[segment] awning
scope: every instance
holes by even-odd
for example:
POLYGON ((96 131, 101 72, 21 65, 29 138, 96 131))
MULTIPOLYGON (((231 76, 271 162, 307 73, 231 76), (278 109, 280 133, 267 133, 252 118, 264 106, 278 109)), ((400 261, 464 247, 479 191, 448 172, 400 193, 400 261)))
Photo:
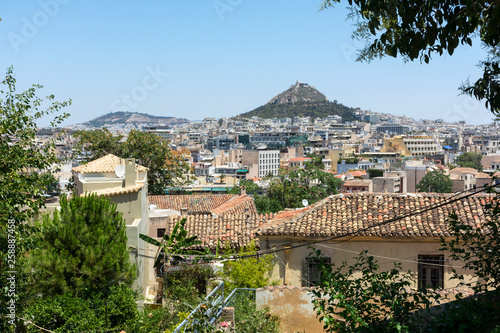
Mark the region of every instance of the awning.
POLYGON ((452 150, 453 148, 450 146, 443 146, 444 149, 448 150, 452 150))
POLYGON ((249 171, 246 169, 240 169, 235 172, 239 173, 246 173, 249 171))

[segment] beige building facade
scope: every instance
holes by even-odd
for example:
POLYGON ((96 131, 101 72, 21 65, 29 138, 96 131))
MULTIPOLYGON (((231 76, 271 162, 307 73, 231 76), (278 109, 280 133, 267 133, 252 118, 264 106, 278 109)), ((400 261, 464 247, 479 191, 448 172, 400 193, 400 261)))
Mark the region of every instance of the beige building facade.
POLYGON ((147 168, 136 164, 134 159, 122 159, 110 154, 103 157, 72 169, 73 173, 75 186, 73 195, 80 196, 92 193, 109 198, 111 202, 117 204, 117 210, 121 212, 126 223, 128 242, 127 244, 130 248, 130 263, 137 265, 138 275, 133 287, 140 289, 145 296, 150 281, 153 263, 151 259, 146 258, 150 253, 149 245, 139 238, 140 234, 149 234, 149 226, 147 192, 147 168))
POLYGON ((421 287, 432 286, 445 289, 457 287, 458 282, 451 279, 454 269, 465 276, 466 281, 470 281, 473 273, 461 269, 463 263, 452 260, 447 252, 440 251, 441 246, 440 241, 441 237, 448 240, 452 239, 446 220, 450 212, 455 212, 463 223, 474 225, 486 216, 482 207, 493 199, 490 195, 473 196, 455 202, 450 201, 452 194, 372 194, 361 193, 357 194, 343 194, 331 196, 311 206, 295 211, 288 211, 277 214, 259 229, 257 233, 262 251, 275 249, 275 264, 272 274, 272 280, 278 280, 280 285, 309 287, 317 284, 320 278, 319 262, 309 255, 314 251, 308 244, 314 243, 314 249, 318 249, 335 265, 341 265, 344 261, 350 264, 356 263, 353 258, 365 250, 378 261, 381 270, 391 270, 395 262, 401 263, 402 272, 411 272, 415 279, 412 283, 412 287, 421 287), (450 204, 424 212, 428 207, 449 201, 450 204))

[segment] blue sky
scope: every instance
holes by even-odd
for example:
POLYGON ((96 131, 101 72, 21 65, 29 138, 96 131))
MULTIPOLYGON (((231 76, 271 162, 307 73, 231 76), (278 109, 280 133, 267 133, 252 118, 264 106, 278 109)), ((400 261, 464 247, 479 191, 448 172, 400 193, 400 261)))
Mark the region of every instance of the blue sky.
POLYGON ((422 119, 464 120, 472 124, 490 123, 493 117, 482 103, 459 95, 458 86, 467 78, 475 79, 481 74, 475 64, 485 56, 477 40, 474 47, 461 47, 451 56, 435 57, 430 64, 405 63, 400 59, 387 58, 369 63, 356 63, 354 52, 359 43, 351 40, 352 22, 346 20, 344 5, 318 13, 321 0, 268 1, 258 0, 129 1, 25 0, 21 1, 1 0, 0 8, 0 69, 4 71, 13 64, 19 89, 25 89, 34 82, 44 85, 43 94, 54 94, 58 100, 72 99, 73 103, 66 111, 72 114, 65 124, 80 123, 112 111, 122 110, 199 120, 205 117, 230 117, 253 109, 263 104, 298 80, 313 85, 331 100, 337 100, 344 105, 422 119))

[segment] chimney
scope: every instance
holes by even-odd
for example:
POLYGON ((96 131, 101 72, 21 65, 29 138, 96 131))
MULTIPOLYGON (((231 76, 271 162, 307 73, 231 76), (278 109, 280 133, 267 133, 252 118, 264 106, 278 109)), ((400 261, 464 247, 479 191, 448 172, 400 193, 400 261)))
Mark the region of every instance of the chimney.
POLYGON ((182 208, 181 209, 181 216, 187 216, 188 210, 189 209, 184 207, 182 208))
POLYGON ((135 159, 129 158, 130 159, 125 159, 125 188, 127 188, 132 187, 136 185, 136 178, 135 163, 135 159))
POLYGON ((244 186, 240 186, 240 195, 246 195, 246 187, 244 186))

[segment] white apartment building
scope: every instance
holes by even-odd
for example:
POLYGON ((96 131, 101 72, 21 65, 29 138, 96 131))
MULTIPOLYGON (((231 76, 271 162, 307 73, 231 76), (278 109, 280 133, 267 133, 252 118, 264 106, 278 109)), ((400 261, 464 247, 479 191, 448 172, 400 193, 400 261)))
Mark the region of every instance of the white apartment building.
POLYGON ((408 137, 403 137, 403 141, 409 151, 411 152, 412 156, 418 156, 433 155, 438 154, 443 152, 443 149, 439 140, 437 137, 427 136, 406 136, 408 137))
POLYGON ((242 153, 242 164, 247 167, 249 171, 247 175, 248 178, 258 177, 261 178, 266 176, 269 174, 278 175, 280 164, 280 150, 244 150, 242 153))
POLYGON ((263 151, 259 151, 259 177, 264 177, 270 173, 277 177, 279 169, 280 163, 280 150, 265 150, 263 151))

